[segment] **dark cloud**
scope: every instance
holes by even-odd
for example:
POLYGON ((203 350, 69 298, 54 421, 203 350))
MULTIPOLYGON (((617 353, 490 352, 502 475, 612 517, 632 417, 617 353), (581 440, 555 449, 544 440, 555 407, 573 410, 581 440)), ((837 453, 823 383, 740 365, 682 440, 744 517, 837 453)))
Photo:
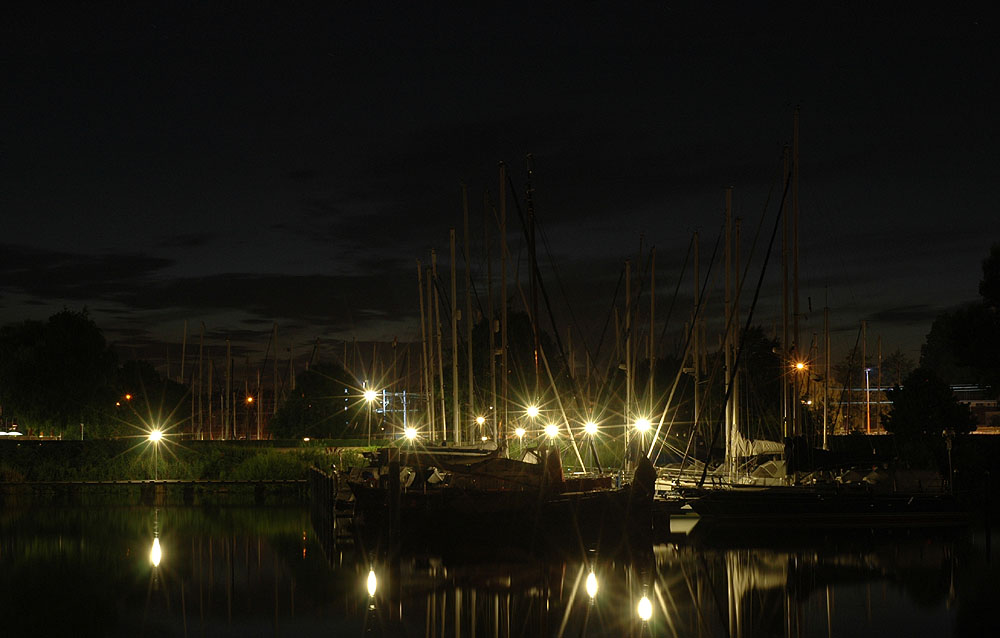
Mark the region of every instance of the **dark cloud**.
POLYGON ((150 277, 173 265, 173 260, 141 254, 119 254, 94 256, 52 251, 21 246, 5 245, 0 247, 0 288, 25 293, 36 296, 76 300, 111 300, 127 294, 128 289, 142 284, 150 277))
POLYGON ((168 249, 177 248, 197 248, 206 246, 217 239, 219 237, 214 233, 203 233, 185 233, 166 238, 157 244, 158 248, 168 249))

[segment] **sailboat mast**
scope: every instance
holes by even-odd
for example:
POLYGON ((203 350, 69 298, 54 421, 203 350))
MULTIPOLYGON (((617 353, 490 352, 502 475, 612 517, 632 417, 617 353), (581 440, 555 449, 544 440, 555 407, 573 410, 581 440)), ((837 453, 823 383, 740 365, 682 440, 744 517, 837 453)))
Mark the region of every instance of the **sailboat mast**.
POLYGON ((506 170, 504 162, 500 162, 499 167, 500 171, 499 179, 501 254, 501 347, 502 400, 501 421, 503 425, 502 430, 502 444, 505 450, 507 449, 506 433, 508 426, 508 407, 509 385, 508 356, 508 303, 507 270, 507 241, 506 218, 506 170))
POLYGON ((454 227, 450 231, 450 281, 451 303, 451 334, 452 356, 452 419, 454 440, 456 444, 462 443, 462 434, 459 392, 458 354, 457 317, 457 290, 456 233, 454 227))
MULTIPOLYGON (((795 107, 793 122, 792 170, 792 229, 793 275, 793 346, 797 356, 797 362, 802 360, 801 349, 799 283, 799 212, 798 193, 799 171, 799 107, 795 107)), ((796 388, 793 405, 794 415, 794 435, 802 435, 802 431, 801 378, 806 372, 795 374, 796 388)))
POLYGON ((655 352, 655 300, 656 296, 655 273, 656 258, 655 246, 651 251, 651 259, 650 270, 651 274, 650 285, 650 313, 649 336, 649 375, 647 397, 648 411, 651 415, 654 401, 654 381, 656 357, 655 352))
POLYGON ((624 415, 625 419, 625 452, 626 472, 631 472, 631 467, 629 463, 629 445, 631 430, 630 426, 632 422, 632 406, 631 351, 631 263, 628 259, 625 263, 625 281, 626 279, 624 332, 625 340, 625 375, 626 395, 624 415))
POLYGON ((416 260, 418 283, 418 290, 420 317, 422 353, 421 366, 421 376, 422 378, 421 389, 426 399, 426 413, 429 432, 433 440, 433 402, 431 398, 429 379, 431 378, 429 373, 428 366, 429 361, 427 350, 427 327, 425 319, 425 308, 422 275, 422 266, 419 260, 416 260))
MULTIPOLYGON (((474 388, 473 353, 473 327, 471 289, 471 257, 469 211, 466 186, 463 185, 464 240, 465 272, 465 313, 464 320, 466 327, 467 399, 469 411, 468 415, 471 420, 477 416, 474 388)), ((475 442, 476 437, 470 439, 475 442)))
POLYGON ((696 230, 693 237, 693 253, 694 305, 692 317, 692 362, 694 391, 693 396, 693 418, 692 429, 697 428, 699 418, 700 398, 700 347, 699 318, 700 290, 699 255, 699 248, 698 233, 696 230))
MULTIPOLYGON (((782 217, 782 246, 781 250, 782 260, 782 342, 783 357, 781 378, 782 382, 782 436, 786 438, 792 436, 794 428, 790 411, 791 399, 789 389, 789 376, 793 368, 791 359, 792 349, 789 340, 789 297, 788 274, 789 225, 787 211, 784 209, 786 205, 782 199, 782 209, 780 213, 782 217)), ((789 148, 785 146, 783 156, 783 180, 787 188, 789 169, 789 148)))
POLYGON ((728 480, 733 480, 733 454, 732 445, 733 434, 732 430, 733 416, 732 393, 729 389, 730 379, 732 379, 732 332, 731 283, 732 261, 731 249, 732 241, 731 188, 725 187, 725 229, 724 266, 725 273, 724 294, 724 324, 726 328, 723 346, 726 382, 725 387, 726 395, 729 399, 724 407, 725 411, 724 447, 725 453, 726 472, 728 480))
POLYGON ((823 421, 823 449, 828 451, 828 437, 829 427, 828 416, 830 368, 831 359, 830 346, 829 323, 828 290, 826 292, 827 297, 824 309, 824 378, 823 421))
POLYGON ((435 317, 435 326, 437 346, 437 367, 439 387, 440 405, 440 409, 442 420, 442 440, 447 441, 447 413, 445 407, 445 398, 443 382, 443 347, 442 343, 443 339, 440 315, 440 301, 439 286, 437 270, 437 260, 436 251, 432 248, 431 253, 433 284, 433 301, 435 317))
POLYGON ((502 445, 500 437, 499 424, 497 408, 496 363, 495 356, 496 352, 494 327, 495 323, 494 314, 492 255, 489 239, 489 214, 490 208, 487 196, 484 192, 484 212, 483 239, 486 252, 487 276, 487 319, 486 323, 488 335, 490 387, 490 398, 488 416, 492 423, 495 439, 498 445, 502 445))

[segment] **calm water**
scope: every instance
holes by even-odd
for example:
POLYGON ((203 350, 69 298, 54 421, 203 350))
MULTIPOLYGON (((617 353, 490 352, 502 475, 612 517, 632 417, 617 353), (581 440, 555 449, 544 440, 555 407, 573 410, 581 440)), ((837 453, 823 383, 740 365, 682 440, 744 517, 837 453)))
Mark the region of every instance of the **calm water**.
POLYGON ((839 531, 795 537, 773 533, 726 532, 696 526, 691 533, 620 545, 612 556, 577 547, 562 552, 482 547, 454 532, 435 550, 408 549, 394 562, 352 543, 320 543, 305 508, 194 507, 60 508, 5 509, 0 514, 0 635, 5 636, 616 636, 1000 636, 997 614, 998 567, 991 561, 992 547, 982 529, 941 531, 839 531), (650 618, 644 622, 637 611, 645 595, 650 618), (375 574, 375 595, 368 595, 369 571, 375 574), (159 540, 160 555, 154 566, 154 538, 159 540))

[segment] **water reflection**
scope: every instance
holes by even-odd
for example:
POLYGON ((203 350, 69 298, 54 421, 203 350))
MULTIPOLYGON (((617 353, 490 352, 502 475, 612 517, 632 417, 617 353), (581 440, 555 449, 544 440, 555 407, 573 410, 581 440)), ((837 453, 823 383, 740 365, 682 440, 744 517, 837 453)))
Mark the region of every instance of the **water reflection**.
POLYGON ((79 508, 0 511, 0 588, 17 606, 17 614, 5 614, 4 636, 55 634, 125 636, 290 636, 347 635, 504 638, 514 636, 782 636, 999 635, 993 597, 997 582, 987 536, 980 530, 934 530, 840 531, 795 538, 783 532, 752 539, 743 532, 700 530, 627 544, 604 554, 577 547, 563 552, 513 547, 485 550, 461 541, 460 530, 441 530, 452 542, 434 551, 374 549, 345 537, 319 543, 306 511, 298 508, 79 508))

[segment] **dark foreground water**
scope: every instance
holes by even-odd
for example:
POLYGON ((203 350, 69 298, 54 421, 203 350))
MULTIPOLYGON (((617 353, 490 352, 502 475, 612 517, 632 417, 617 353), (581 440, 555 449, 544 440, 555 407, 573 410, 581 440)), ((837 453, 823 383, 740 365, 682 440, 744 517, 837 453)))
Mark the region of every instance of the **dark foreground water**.
POLYGON ((610 544, 603 555, 581 546, 547 550, 484 546, 454 530, 442 530, 438 549, 406 548, 396 561, 354 543, 320 542, 305 508, 197 507, 19 507, 0 510, 0 636, 542 636, 1000 636, 998 573, 984 527, 944 530, 835 530, 798 535, 781 532, 726 531, 696 526, 690 534, 610 544))

